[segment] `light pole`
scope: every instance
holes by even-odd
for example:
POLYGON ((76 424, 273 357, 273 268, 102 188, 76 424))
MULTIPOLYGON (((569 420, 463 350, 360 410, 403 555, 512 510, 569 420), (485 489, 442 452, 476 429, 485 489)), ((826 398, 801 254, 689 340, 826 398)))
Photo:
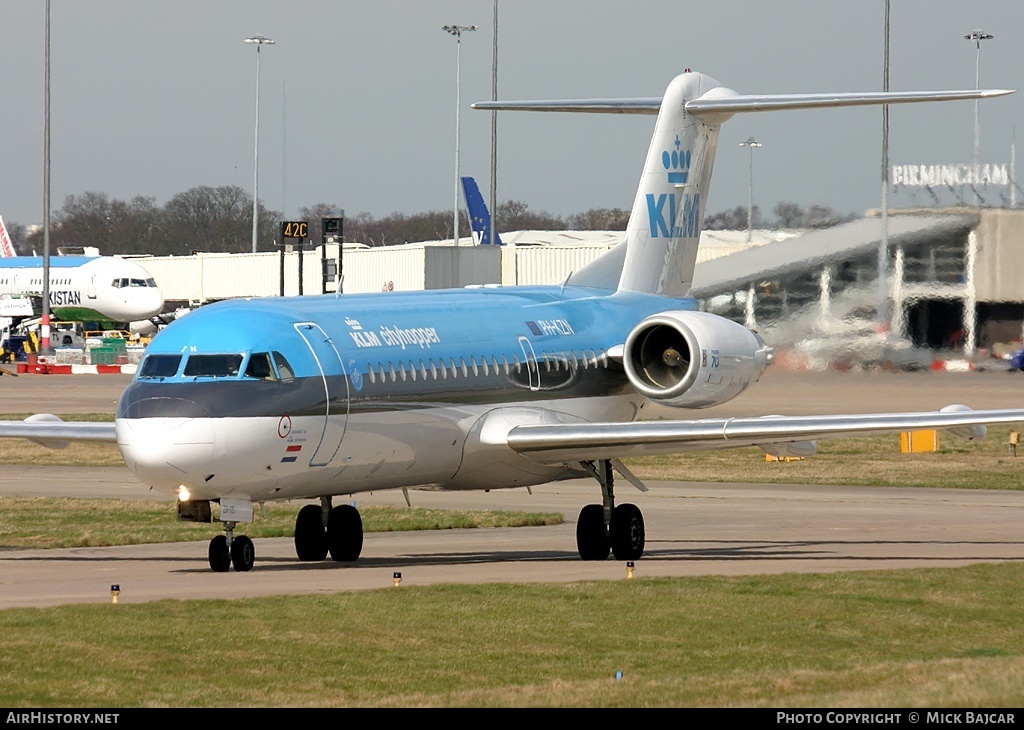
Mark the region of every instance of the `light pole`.
POLYGON ((245 39, 244 43, 256 45, 256 81, 254 162, 254 178, 252 240, 252 253, 257 253, 258 229, 258 160, 259 138, 259 105, 260 51, 263 44, 275 44, 275 41, 262 35, 255 35, 245 39))
POLYGON ((43 279, 42 286, 41 334, 40 350, 47 355, 51 354, 50 335, 50 166, 50 55, 50 0, 45 1, 44 73, 44 186, 43 215, 44 219, 43 240, 43 279))
POLYGON ((460 62, 461 35, 463 32, 476 31, 478 26, 463 26, 451 24, 442 26, 444 30, 455 37, 457 50, 456 59, 456 128, 455 151, 455 190, 453 210, 453 245, 459 245, 458 223, 460 172, 460 62))
MULTIPOLYGON (((982 40, 992 39, 993 36, 984 32, 980 29, 976 29, 963 37, 976 43, 976 89, 980 88, 980 44, 982 40)), ((974 106, 974 136, 973 161, 975 177, 977 176, 977 169, 979 161, 980 134, 978 108, 978 101, 976 98, 974 106)), ((976 192, 976 199, 980 200, 976 192)))
POLYGON ((752 166, 752 157, 754 148, 758 148, 764 146, 757 142, 753 137, 749 137, 745 142, 739 143, 739 146, 748 148, 749 158, 748 195, 748 219, 747 236, 746 241, 749 243, 752 239, 752 211, 753 207, 752 196, 752 181, 753 177, 752 166))
MULTIPOLYGON (((882 105, 881 204, 881 235, 877 260, 878 293, 879 299, 876 315, 880 326, 892 326, 892 320, 902 313, 893 310, 891 313, 888 283, 888 192, 889 188, 888 179, 889 112, 888 105, 882 105)), ((883 91, 889 92, 890 18, 890 1, 886 0, 884 14, 883 69, 883 91)), ((902 324, 898 329, 897 335, 902 335, 902 324)))
MULTIPOLYGON (((490 182, 490 193, 489 197, 491 208, 496 211, 497 207, 497 193, 496 189, 497 181, 497 112, 492 109, 491 120, 491 159, 490 182)), ((492 101, 497 101, 497 72, 498 50, 498 0, 493 0, 492 57, 492 101)), ((488 241, 493 244, 496 240, 495 229, 495 215, 491 215, 488 234, 488 241)))

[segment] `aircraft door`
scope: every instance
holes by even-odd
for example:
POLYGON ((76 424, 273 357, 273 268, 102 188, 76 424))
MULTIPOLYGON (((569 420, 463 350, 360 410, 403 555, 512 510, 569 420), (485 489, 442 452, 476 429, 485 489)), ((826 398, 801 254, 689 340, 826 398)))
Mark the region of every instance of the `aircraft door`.
POLYGON ((87 297, 90 299, 94 299, 97 297, 97 293, 95 279, 95 275, 90 275, 87 286, 87 297))
POLYGON ((346 429, 349 410, 349 386, 341 356, 331 339, 319 325, 311 322, 294 323, 295 329, 304 339, 318 365, 323 382, 327 405, 320 440, 310 460, 310 466, 324 466, 330 463, 337 454, 346 429))
POLYGON ((526 337, 522 335, 518 337, 519 344, 524 356, 524 362, 528 372, 530 389, 537 392, 540 388, 540 370, 535 352, 531 341, 526 337))

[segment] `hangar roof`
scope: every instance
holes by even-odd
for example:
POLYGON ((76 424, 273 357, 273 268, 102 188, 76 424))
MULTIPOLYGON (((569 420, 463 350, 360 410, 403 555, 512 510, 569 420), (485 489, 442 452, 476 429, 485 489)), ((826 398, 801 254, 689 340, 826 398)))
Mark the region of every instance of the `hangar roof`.
MULTIPOLYGON (((809 232, 801 236, 765 244, 701 263, 695 270, 692 295, 698 299, 746 287, 753 281, 802 272, 831 263, 844 261, 878 249, 882 236, 881 217, 861 219, 835 227, 809 232)), ((943 215, 900 215, 888 217, 888 242, 890 246, 900 244, 907 246, 937 237, 966 233, 978 223, 980 216, 974 213, 943 215)))

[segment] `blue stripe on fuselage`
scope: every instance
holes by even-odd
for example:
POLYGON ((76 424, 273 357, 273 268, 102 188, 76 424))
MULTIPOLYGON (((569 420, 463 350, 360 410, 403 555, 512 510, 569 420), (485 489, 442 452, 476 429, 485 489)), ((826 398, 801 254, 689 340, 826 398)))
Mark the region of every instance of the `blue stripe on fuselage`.
MULTIPOLYGON (((16 268, 14 269, 40 268, 44 267, 44 259, 40 256, 22 256, 18 257, 0 258, 0 269, 16 268)), ((50 268, 76 268, 97 259, 97 257, 77 256, 51 256, 49 260, 50 268)))
MULTIPOLYGON (((631 329, 647 315, 671 309, 696 309, 694 300, 671 300, 646 294, 557 287, 510 287, 355 295, 292 297, 226 301, 199 308, 163 330, 147 347, 147 356, 165 354, 279 352, 286 357, 298 380, 322 377, 315 357, 294 323, 315 322, 328 336, 342 359, 319 357, 331 367, 328 374, 342 377, 342 363, 349 379, 349 396, 354 409, 374 407, 373 403, 387 398, 390 408, 399 404, 486 401, 489 397, 512 401, 611 394, 625 388, 624 376, 606 357, 607 349, 623 343, 631 329)), ((156 380, 137 379, 136 398, 144 391, 147 397, 181 395, 180 385, 206 383, 207 400, 215 389, 208 379, 178 376, 156 380)), ((278 397, 268 397, 263 408, 248 403, 241 411, 279 413, 288 411, 278 397)), ((224 393, 235 390, 234 400, 274 389, 221 388, 224 393)), ((233 408, 210 407, 211 415, 226 415, 233 408)))

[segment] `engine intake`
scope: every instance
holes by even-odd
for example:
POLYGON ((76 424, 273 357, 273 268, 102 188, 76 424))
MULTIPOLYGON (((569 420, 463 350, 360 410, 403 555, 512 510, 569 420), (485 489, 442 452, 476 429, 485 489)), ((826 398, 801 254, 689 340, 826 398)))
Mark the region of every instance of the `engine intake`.
POLYGON ((629 381, 640 394, 669 406, 699 408, 721 404, 733 398, 758 379, 772 359, 773 351, 758 335, 737 323, 709 313, 689 311, 668 311, 646 318, 632 330, 625 343, 623 362, 629 381))

